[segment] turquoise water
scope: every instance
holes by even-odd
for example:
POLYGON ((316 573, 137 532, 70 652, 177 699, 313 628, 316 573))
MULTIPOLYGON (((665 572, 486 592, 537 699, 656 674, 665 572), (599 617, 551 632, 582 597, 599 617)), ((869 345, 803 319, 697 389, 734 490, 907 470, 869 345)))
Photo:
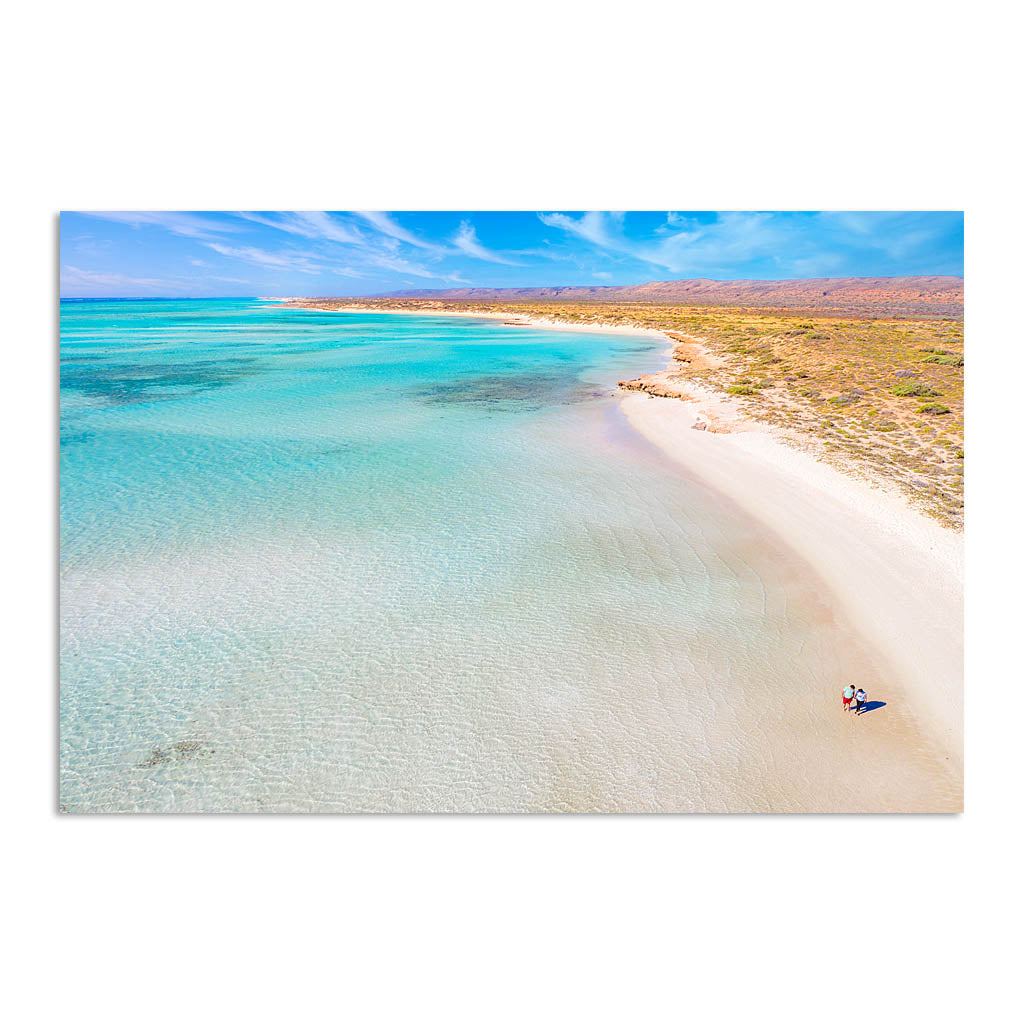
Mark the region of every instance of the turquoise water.
POLYGON ((762 686, 807 684, 823 664, 838 672, 836 645, 801 609, 799 588, 763 554, 763 540, 632 434, 618 412, 615 381, 661 367, 662 347, 643 338, 507 327, 493 320, 297 312, 254 300, 62 302, 60 355, 61 801, 69 811, 347 811, 754 810, 785 806, 762 755, 753 755, 762 686))

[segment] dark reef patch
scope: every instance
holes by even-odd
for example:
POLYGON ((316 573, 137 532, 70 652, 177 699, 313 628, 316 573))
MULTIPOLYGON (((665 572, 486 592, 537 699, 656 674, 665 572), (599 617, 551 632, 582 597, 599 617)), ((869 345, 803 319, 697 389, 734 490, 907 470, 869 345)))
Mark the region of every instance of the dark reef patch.
POLYGON ((76 359, 66 361, 61 364, 60 389, 101 398, 111 405, 124 405, 167 400, 228 386, 264 371, 254 357, 237 357, 228 359, 142 364, 80 362, 76 359))
POLYGON ((214 748, 202 742, 190 740, 177 742, 169 748, 154 747, 149 757, 137 763, 136 767, 143 768, 149 768, 177 761, 189 761, 202 759, 215 752, 214 748))
POLYGON ((93 432, 78 430, 66 427, 62 424, 60 429, 59 444, 62 449, 72 445, 86 442, 91 440, 95 436, 93 432))
POLYGON ((417 392, 421 400, 429 404, 454 406, 477 407, 485 411, 529 411, 551 406, 570 404, 590 400, 604 394, 581 384, 577 371, 567 373, 527 372, 475 376, 432 385, 417 392))

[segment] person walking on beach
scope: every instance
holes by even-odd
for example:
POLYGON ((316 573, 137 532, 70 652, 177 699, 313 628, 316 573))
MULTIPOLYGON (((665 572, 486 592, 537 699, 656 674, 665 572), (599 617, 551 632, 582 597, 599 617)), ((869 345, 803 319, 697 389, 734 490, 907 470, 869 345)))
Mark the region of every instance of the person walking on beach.
POLYGON ((855 690, 852 684, 848 684, 844 689, 842 693, 843 703, 843 708, 844 712, 849 710, 850 706, 855 694, 855 690))
POLYGON ((859 687, 854 695, 854 708, 855 714, 859 715, 865 707, 867 695, 865 691, 859 687))

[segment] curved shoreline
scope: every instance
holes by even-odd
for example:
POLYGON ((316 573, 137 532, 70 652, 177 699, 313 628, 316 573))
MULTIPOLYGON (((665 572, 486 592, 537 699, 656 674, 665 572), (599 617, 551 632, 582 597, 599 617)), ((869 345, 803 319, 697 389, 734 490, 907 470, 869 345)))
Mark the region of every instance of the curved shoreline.
MULTIPOLYGON (((855 630, 880 657, 893 676, 887 698, 900 701, 946 762, 962 794, 963 734, 963 535, 933 522, 898 495, 869 484, 787 444, 769 427, 741 417, 731 400, 684 381, 678 393, 659 395, 623 389, 620 406, 632 428, 688 473, 747 512, 812 567, 855 630)), ((366 308, 336 307, 337 312, 495 319, 544 329, 654 337, 673 349, 674 341, 657 329, 613 325, 568 323, 507 313, 366 308)))

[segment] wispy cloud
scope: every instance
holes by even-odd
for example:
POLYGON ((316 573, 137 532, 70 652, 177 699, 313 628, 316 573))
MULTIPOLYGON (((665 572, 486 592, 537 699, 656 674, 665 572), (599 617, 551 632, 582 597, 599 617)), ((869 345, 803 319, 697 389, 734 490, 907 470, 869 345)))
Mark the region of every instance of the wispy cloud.
POLYGON ((583 239, 600 248, 622 251, 626 241, 621 237, 622 215, 594 211, 583 214, 578 220, 562 213, 538 214, 538 218, 546 225, 558 228, 583 239))
POLYGON ((379 233, 409 245, 428 251, 439 253, 445 253, 444 248, 435 243, 421 238, 404 228, 387 213, 371 211, 361 211, 356 214, 374 227, 379 233))
POLYGON ((349 245, 362 245, 365 240, 354 226, 343 224, 326 213, 318 211, 301 211, 295 212, 269 214, 248 212, 237 212, 237 217, 310 239, 321 239, 349 245))
POLYGON ((344 226, 325 212, 313 211, 307 211, 293 214, 297 220, 306 224, 315 233, 314 237, 350 245, 362 244, 363 238, 357 230, 344 226))
POLYGON ((446 273, 433 271, 419 264, 407 260, 398 256, 378 253, 366 256, 367 262, 374 266, 423 278, 429 278, 446 281, 458 279, 455 272, 446 273))
MULTIPOLYGON (((399 242, 429 251, 439 257, 448 251, 442 247, 425 241, 408 232, 385 213, 364 213, 356 214, 376 229, 376 233, 368 235, 360 231, 349 221, 344 223, 324 212, 308 211, 270 215, 254 213, 239 213, 242 218, 323 243, 320 252, 302 255, 310 262, 294 264, 293 268, 307 273, 325 270, 345 276, 358 278, 367 276, 373 267, 418 277, 446 281, 456 279, 452 273, 440 273, 398 255, 399 242), (342 243, 348 247, 345 252, 346 265, 342 266, 332 262, 332 251, 329 243, 342 243)), ((287 254, 268 254, 263 252, 259 258, 250 252, 250 260, 266 262, 267 255, 279 258, 287 254)))
POLYGON ((321 265, 311 262, 310 254, 286 252, 271 252, 251 246, 228 246, 215 242, 206 242, 206 246, 221 255, 241 260, 258 266, 279 270, 284 269, 293 270, 307 274, 318 274, 325 268, 321 265))
POLYGON ((139 211, 83 211, 85 215, 138 228, 146 226, 157 226, 180 236, 196 238, 209 238, 235 230, 229 223, 193 213, 183 212, 139 211))
MULTIPOLYGON (((123 212, 97 213, 91 215, 136 227, 155 226, 175 234, 197 239, 203 245, 222 256, 273 271, 292 271, 308 275, 329 274, 358 279, 377 276, 380 269, 419 278, 450 282, 465 283, 456 270, 434 270, 420 262, 405 258, 399 250, 403 244, 427 253, 433 263, 461 251, 492 262, 513 262, 481 246, 472 230, 461 233, 463 247, 455 249, 421 238, 407 230, 387 213, 369 212, 339 216, 322 211, 262 212, 239 211, 230 216, 217 220, 197 214, 144 212, 123 212), (227 244, 218 234, 245 230, 245 221, 309 240, 311 251, 273 250, 251 245, 227 244), (372 227, 372 231, 360 230, 357 219, 372 227)), ((193 266, 205 267, 210 265, 202 260, 191 260, 193 266)))
POLYGON ((883 252, 893 260, 907 259, 933 242, 958 218, 960 214, 929 215, 926 222, 921 214, 900 212, 836 211, 817 214, 818 223, 836 240, 883 252))
POLYGON ((71 265, 64 265, 61 269, 61 291, 77 287, 92 288, 138 288, 178 290, 181 282, 156 278, 130 276, 112 272, 90 270, 71 265))
POLYGON ((677 273, 727 274, 750 260, 770 256, 784 244, 786 232, 771 213, 720 213, 714 222, 704 223, 678 218, 674 225, 678 230, 666 235, 654 246, 640 249, 641 258, 677 273))
POLYGON ((782 240, 782 234, 770 214, 750 213, 722 213, 711 223, 700 223, 677 214, 670 214, 665 224, 656 229, 654 239, 637 239, 626 236, 623 213, 590 212, 576 218, 561 213, 537 214, 542 222, 583 239, 601 251, 627 257, 675 273, 715 273, 741 262, 771 252, 771 247, 782 240))
POLYGON ((478 259, 494 263, 516 266, 521 265, 504 257, 500 254, 484 247, 478 240, 474 226, 467 220, 463 220, 453 242, 457 249, 468 255, 478 259))

